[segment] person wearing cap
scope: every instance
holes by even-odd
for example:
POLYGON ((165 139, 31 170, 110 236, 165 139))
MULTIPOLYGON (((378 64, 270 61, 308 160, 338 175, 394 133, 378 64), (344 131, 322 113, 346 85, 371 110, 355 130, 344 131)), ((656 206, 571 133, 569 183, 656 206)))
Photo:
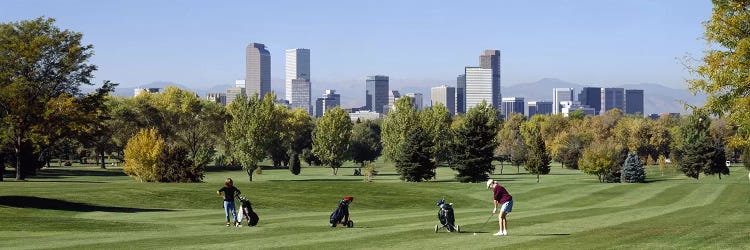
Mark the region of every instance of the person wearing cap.
POLYGON ((493 235, 498 236, 507 235, 507 222, 506 215, 512 211, 513 203, 512 197, 505 188, 490 178, 486 183, 488 189, 493 189, 493 197, 494 205, 493 214, 497 213, 498 205, 499 203, 501 206, 499 217, 499 223, 500 231, 493 235))

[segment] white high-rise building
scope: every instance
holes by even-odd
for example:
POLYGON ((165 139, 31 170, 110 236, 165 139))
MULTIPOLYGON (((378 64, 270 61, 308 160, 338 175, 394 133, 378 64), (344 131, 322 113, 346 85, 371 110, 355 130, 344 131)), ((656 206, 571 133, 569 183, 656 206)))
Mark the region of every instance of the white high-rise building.
POLYGON ((561 102, 574 102, 574 89, 572 88, 553 88, 553 107, 552 114, 557 114, 561 112, 562 105, 561 102))
POLYGON ((311 103, 310 62, 310 50, 298 48, 299 49, 287 49, 285 57, 286 76, 285 83, 285 99, 289 101, 292 109, 299 108, 306 109, 311 115, 312 111, 310 103, 311 103))
POLYGON ((455 105, 456 95, 456 90, 454 87, 450 87, 446 85, 431 88, 431 107, 435 107, 437 103, 441 103, 449 110, 451 115, 455 115, 456 111, 455 105))
POLYGON ((480 55, 480 67, 465 67, 465 80, 466 84, 465 89, 465 107, 466 111, 478 105, 483 101, 485 101, 501 114, 502 110, 501 75, 500 50, 485 50, 484 54, 480 55))
POLYGON ((244 80, 236 80, 235 83, 235 87, 238 88, 246 88, 246 81, 244 80))
POLYGON ((479 67, 465 67, 466 83, 466 111, 480 104, 484 101, 487 101, 488 105, 492 105, 493 98, 492 77, 492 69, 486 69, 479 67))
POLYGON ((287 49, 286 52, 286 101, 287 99, 292 109, 300 108, 306 110, 311 114, 312 110, 310 103, 311 99, 310 88, 310 49, 287 49))

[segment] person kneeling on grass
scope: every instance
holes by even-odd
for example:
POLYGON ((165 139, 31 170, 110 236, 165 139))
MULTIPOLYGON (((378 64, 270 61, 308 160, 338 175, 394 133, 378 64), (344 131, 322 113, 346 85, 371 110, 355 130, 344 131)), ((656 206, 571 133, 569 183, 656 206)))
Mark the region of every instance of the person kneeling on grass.
POLYGON ((220 189, 216 192, 218 196, 222 196, 222 191, 224 200, 223 205, 225 213, 226 219, 226 226, 229 227, 230 225, 230 213, 231 213, 235 226, 239 226, 239 223, 237 219, 237 215, 235 207, 234 198, 241 194, 240 190, 233 186, 233 182, 231 178, 227 178, 225 182, 225 186, 220 189))
POLYGON ((513 203, 512 197, 504 187, 500 185, 496 182, 490 179, 486 183, 488 189, 493 189, 493 197, 494 205, 493 214, 497 213, 498 204, 501 204, 499 219, 499 223, 500 231, 494 234, 496 236, 507 235, 507 222, 506 218, 507 214, 512 211, 513 203))

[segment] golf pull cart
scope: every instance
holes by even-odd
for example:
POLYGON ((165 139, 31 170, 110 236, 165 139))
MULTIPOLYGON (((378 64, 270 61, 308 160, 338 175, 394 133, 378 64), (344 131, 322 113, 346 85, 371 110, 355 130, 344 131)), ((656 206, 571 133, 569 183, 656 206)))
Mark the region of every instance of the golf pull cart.
POLYGON ((354 222, 350 219, 349 212, 349 204, 353 201, 353 197, 349 196, 345 196, 339 203, 339 204, 335 211, 331 215, 329 220, 331 227, 335 227, 340 224, 350 228, 354 227, 354 222))
POLYGON ((452 207, 452 203, 446 203, 444 199, 442 199, 435 204, 439 207, 438 214, 438 218, 441 225, 435 225, 435 234, 442 228, 446 228, 447 232, 459 232, 460 234, 460 229, 459 225, 455 225, 454 211, 452 207))

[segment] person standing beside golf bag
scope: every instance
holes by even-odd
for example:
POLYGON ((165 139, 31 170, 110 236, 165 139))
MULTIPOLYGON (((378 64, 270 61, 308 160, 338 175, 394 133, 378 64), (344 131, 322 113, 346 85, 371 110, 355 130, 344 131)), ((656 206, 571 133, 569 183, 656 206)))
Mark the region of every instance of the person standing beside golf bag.
POLYGON ((235 197, 241 193, 240 190, 233 186, 233 182, 231 178, 227 178, 225 182, 225 186, 220 189, 216 192, 218 196, 222 196, 222 192, 224 200, 223 204, 226 218, 226 226, 229 227, 230 225, 230 213, 234 221, 235 226, 239 226, 239 223, 237 219, 237 214, 234 201, 235 197))
POLYGON ((494 208, 492 213, 494 214, 498 212, 498 204, 502 205, 501 206, 499 217, 499 223, 500 231, 494 234, 496 236, 507 235, 507 222, 506 218, 507 214, 512 211, 513 203, 512 197, 504 187, 498 184, 494 180, 490 179, 486 182, 488 189, 493 189, 493 194, 494 208))

